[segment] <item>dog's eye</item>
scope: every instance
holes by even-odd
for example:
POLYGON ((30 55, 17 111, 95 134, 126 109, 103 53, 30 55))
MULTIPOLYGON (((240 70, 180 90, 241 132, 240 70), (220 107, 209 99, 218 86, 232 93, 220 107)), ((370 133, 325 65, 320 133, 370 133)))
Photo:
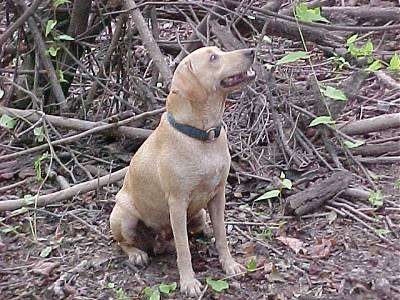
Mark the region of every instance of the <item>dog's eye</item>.
POLYGON ((213 54, 210 55, 210 61, 215 61, 218 57, 218 55, 213 53, 213 54))

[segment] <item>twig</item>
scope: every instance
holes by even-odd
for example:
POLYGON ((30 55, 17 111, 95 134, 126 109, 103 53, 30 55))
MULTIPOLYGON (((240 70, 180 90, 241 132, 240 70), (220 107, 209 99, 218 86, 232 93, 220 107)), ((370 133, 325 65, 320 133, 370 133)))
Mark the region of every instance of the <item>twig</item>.
POLYGON ((138 8, 134 8, 137 4, 132 0, 125 0, 125 8, 129 9, 133 8, 130 12, 144 44, 163 78, 164 83, 169 86, 173 76, 172 72, 167 63, 156 42, 155 41, 151 31, 150 30, 147 25, 142 14, 138 8))
MULTIPOLYGON (((38 196, 35 201, 37 207, 47 205, 53 203, 62 201, 84 193, 91 191, 95 189, 118 181, 123 179, 129 167, 127 167, 120 170, 102 177, 85 182, 75 185, 70 188, 46 195, 38 196)), ((8 200, 0 201, 0 211, 4 211, 13 210, 29 205, 25 199, 19 199, 15 200, 8 200)))
MULTIPOLYGON (((79 140, 85 136, 107 130, 113 129, 136 120, 152 115, 157 114, 164 111, 166 109, 162 108, 144 113, 115 123, 102 125, 88 130, 81 133, 58 140, 49 143, 53 146, 69 143, 79 140)), ((48 148, 50 144, 45 144, 31 148, 18 152, 6 155, 0 156, 0 161, 10 160, 11 159, 24 155, 40 151, 48 148)), ((147 133, 142 135, 138 134, 137 138, 141 138, 144 139, 148 137, 147 133)))
POLYGON ((30 7, 26 9, 24 13, 0 36, 0 46, 4 45, 7 40, 28 18, 33 15, 43 0, 35 0, 31 5, 30 7))
MULTIPOLYGON (((31 31, 41 60, 44 67, 48 72, 48 76, 51 83, 52 90, 57 101, 60 106, 64 106, 66 104, 66 100, 63 92, 57 77, 54 67, 47 55, 47 48, 43 40, 41 33, 36 24, 34 19, 31 16, 28 20, 28 25, 31 31)), ((23 10, 25 13, 28 9, 23 0, 16 0, 18 4, 23 10)))

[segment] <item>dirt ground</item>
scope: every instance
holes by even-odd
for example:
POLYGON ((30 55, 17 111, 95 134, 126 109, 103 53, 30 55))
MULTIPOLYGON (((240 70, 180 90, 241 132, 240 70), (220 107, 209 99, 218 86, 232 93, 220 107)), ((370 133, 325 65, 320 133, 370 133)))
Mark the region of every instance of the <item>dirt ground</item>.
MULTIPOLYGON (((398 210, 388 210, 384 208, 368 213, 371 218, 384 218, 388 215, 392 222, 392 232, 384 235, 386 240, 380 239, 358 221, 323 210, 301 219, 281 216, 279 202, 273 202, 271 209, 267 202, 251 202, 246 192, 234 192, 244 188, 239 186, 228 186, 226 218, 229 239, 234 257, 245 266, 253 257, 257 263, 257 271, 228 279, 229 288, 220 293, 214 292, 208 287, 202 299, 400 299, 400 260, 399 255, 400 191, 392 186, 400 171, 399 164, 372 170, 381 176, 380 184, 384 193, 396 206, 398 210)), ((113 206, 112 195, 118 188, 117 184, 97 193, 93 192, 65 203, 41 209, 1 214, 2 227, 0 250, 0 299, 144 299, 144 287, 179 281, 174 252, 152 258, 148 267, 139 269, 128 264, 126 257, 111 238, 108 222, 109 215, 113 206)), ((203 284, 207 278, 221 279, 225 276, 221 270, 212 238, 202 237, 191 237, 192 262, 197 276, 203 284)), ((162 299, 185 299, 177 290, 167 296, 162 294, 162 299)), ((23 194, 30 189, 30 184, 17 191, 9 191, 14 195, 23 194)))

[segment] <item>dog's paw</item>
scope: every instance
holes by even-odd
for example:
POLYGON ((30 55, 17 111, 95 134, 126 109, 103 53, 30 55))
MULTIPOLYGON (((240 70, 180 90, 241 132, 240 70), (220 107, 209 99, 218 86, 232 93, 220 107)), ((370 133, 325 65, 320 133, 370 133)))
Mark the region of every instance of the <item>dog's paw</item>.
POLYGON ((148 264, 149 258, 147 253, 139 249, 135 249, 134 251, 130 251, 129 256, 129 262, 135 265, 140 266, 145 266, 148 264))
POLYGON ((246 272, 246 268, 240 264, 236 262, 232 259, 231 259, 222 263, 223 268, 225 272, 228 276, 236 275, 244 272, 245 270, 246 272))
POLYGON ((183 293, 190 297, 199 297, 201 294, 201 290, 202 286, 200 282, 196 279, 193 277, 187 277, 185 278, 180 280, 180 287, 181 293, 183 293))

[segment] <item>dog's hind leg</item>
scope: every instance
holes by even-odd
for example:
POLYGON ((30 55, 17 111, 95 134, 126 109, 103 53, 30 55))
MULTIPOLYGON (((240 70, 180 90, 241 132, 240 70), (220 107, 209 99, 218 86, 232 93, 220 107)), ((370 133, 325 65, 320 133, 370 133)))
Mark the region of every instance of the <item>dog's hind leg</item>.
POLYGON ((144 251, 136 247, 138 243, 138 234, 137 229, 139 223, 139 219, 132 214, 128 212, 122 207, 118 204, 116 204, 111 214, 110 219, 110 225, 112 233, 115 239, 119 244, 124 252, 128 255, 130 262, 136 265, 145 266, 148 262, 148 254, 144 251))

